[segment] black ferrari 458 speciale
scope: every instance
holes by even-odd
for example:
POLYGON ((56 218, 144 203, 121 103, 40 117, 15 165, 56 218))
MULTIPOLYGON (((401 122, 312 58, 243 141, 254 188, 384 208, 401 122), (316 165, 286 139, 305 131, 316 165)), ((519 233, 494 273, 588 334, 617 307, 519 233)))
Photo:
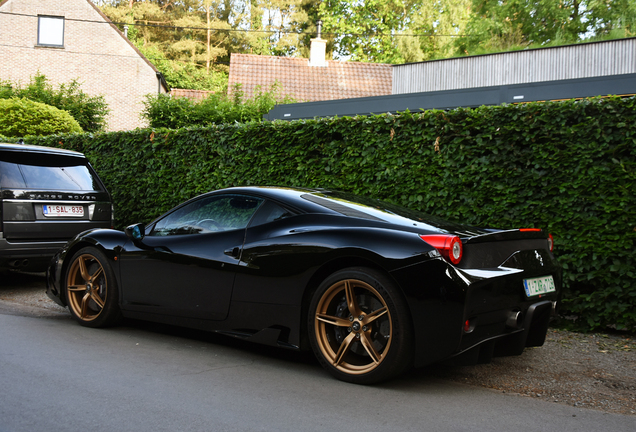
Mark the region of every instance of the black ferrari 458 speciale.
POLYGON ((489 361, 494 356, 521 354, 525 347, 542 345, 560 293, 561 269, 552 255, 552 237, 540 229, 485 229, 457 224, 377 200, 334 191, 273 187, 242 187, 214 191, 189 200, 148 224, 130 225, 124 232, 106 229, 89 230, 76 236, 52 259, 47 276, 47 294, 58 303, 68 307, 73 317, 85 327, 113 326, 121 316, 212 331, 256 342, 291 349, 312 349, 322 366, 340 380, 363 384, 376 383, 416 367, 452 357, 465 364, 489 361))

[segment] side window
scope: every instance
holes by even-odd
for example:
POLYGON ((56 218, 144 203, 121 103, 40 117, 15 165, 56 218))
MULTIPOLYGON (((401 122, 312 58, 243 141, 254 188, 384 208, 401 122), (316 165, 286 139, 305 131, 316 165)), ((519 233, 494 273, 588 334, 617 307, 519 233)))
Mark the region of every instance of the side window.
POLYGON ((54 16, 38 16, 38 39, 37 46, 62 47, 64 46, 64 28, 65 22, 64 17, 54 16))
POLYGON ((223 195, 202 198, 176 210, 159 221, 149 235, 154 236, 183 235, 218 232, 245 228, 262 203, 262 199, 239 195, 223 195))
POLYGON ((22 189, 27 188, 23 177, 19 169, 18 165, 13 163, 0 161, 0 188, 17 189, 22 189))
POLYGON ((273 202, 268 200, 262 205, 260 207, 258 211, 250 223, 250 227, 252 227, 283 219, 295 215, 292 212, 273 202))

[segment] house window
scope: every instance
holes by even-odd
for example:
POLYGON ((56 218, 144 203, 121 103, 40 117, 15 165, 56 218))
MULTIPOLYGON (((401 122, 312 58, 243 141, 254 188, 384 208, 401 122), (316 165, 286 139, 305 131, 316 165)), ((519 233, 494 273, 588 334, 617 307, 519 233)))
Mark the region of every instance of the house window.
POLYGON ((38 46, 64 47, 64 17, 50 16, 38 16, 38 46))

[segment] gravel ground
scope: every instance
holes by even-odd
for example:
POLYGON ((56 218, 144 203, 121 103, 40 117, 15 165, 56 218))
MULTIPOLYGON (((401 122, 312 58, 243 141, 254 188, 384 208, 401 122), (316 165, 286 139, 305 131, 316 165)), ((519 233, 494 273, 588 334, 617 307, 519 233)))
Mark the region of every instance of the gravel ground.
MULTIPOLYGON (((526 349, 522 356, 496 358, 489 364, 470 366, 448 366, 441 364, 431 366, 411 372, 415 376, 430 376, 475 386, 485 387, 506 393, 516 394, 574 406, 636 416, 636 337, 622 334, 583 334, 551 329, 543 347, 526 349)), ((68 310, 57 305, 45 295, 45 280, 43 274, 10 274, 0 276, 0 312, 34 316, 69 316, 68 310)))

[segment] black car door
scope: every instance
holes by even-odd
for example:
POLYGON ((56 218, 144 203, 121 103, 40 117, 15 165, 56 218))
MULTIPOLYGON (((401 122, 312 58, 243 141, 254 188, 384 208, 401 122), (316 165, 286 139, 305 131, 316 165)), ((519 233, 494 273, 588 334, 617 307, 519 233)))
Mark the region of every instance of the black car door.
POLYGON ((179 207, 167 214, 154 224, 141 242, 128 243, 120 255, 122 305, 123 309, 202 319, 221 320, 227 316, 236 272, 245 235, 245 228, 261 203, 262 199, 239 195, 214 195, 202 197, 179 207))

